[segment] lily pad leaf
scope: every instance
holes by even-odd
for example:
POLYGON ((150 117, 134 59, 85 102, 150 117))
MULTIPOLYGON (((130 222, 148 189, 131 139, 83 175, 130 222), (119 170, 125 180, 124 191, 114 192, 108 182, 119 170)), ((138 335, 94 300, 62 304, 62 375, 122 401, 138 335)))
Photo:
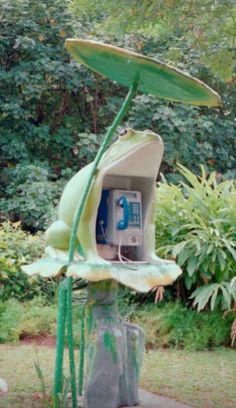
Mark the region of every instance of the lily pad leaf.
POLYGON ((87 66, 94 71, 126 87, 130 88, 135 82, 138 83, 138 91, 154 95, 168 100, 181 102, 193 105, 214 107, 221 106, 221 98, 217 93, 201 81, 184 73, 177 69, 167 64, 137 53, 124 49, 110 45, 88 40, 80 39, 67 39, 65 43, 66 47, 73 57, 73 58, 87 66))

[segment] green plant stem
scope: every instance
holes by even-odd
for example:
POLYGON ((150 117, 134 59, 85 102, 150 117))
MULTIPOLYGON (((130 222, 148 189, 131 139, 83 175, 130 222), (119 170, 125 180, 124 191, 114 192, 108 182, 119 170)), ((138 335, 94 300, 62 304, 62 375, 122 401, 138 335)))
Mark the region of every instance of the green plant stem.
POLYGON ((72 311, 72 278, 68 278, 67 281, 67 295, 66 299, 67 305, 66 312, 67 330, 68 346, 69 352, 70 374, 71 385, 72 399, 72 404, 73 408, 77 408, 77 393, 76 388, 75 367, 74 349, 73 338, 73 332, 72 311))
POLYGON ((57 335, 56 352, 55 370, 54 375, 54 392, 56 407, 58 407, 59 403, 59 395, 62 391, 63 375, 63 368, 64 346, 65 329, 66 311, 66 302, 67 282, 66 278, 65 280, 61 281, 59 288, 58 307, 57 335))
POLYGON ((84 361, 85 341, 85 326, 84 322, 85 316, 85 311, 86 305, 84 305, 82 309, 81 317, 80 334, 80 349, 79 362, 78 389, 78 395, 81 396, 82 396, 83 392, 83 379, 84 365, 84 361))
POLYGON ((76 240, 77 231, 80 220, 89 192, 94 176, 95 176, 98 165, 116 129, 124 116, 128 110, 130 104, 135 94, 138 84, 137 80, 131 87, 127 95, 125 100, 122 105, 120 110, 116 116, 104 139, 103 143, 102 143, 94 161, 93 167, 82 197, 80 205, 77 210, 74 217, 73 221, 71 234, 70 238, 69 253, 69 263, 73 261, 74 254, 75 250, 76 240))

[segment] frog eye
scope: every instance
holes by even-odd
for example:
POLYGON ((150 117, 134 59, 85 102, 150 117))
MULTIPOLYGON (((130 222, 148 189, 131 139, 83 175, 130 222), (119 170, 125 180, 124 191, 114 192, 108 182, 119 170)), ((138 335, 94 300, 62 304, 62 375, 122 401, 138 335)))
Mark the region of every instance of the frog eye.
POLYGON ((126 136, 128 134, 128 130, 129 130, 127 127, 126 129, 122 129, 119 134, 119 136, 126 136))

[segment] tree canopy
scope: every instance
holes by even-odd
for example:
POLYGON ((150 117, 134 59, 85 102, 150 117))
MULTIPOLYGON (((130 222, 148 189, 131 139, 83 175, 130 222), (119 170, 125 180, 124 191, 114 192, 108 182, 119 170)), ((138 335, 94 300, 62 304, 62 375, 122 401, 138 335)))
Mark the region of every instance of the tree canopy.
POLYGON ((73 7, 80 21, 84 21, 87 28, 85 32, 100 38, 105 35, 116 36, 123 39, 127 35, 131 35, 134 48, 142 48, 143 44, 140 38, 151 39, 158 44, 165 42, 169 45, 165 56, 172 61, 180 62, 186 59, 185 53, 195 54, 195 61, 209 67, 212 74, 227 82, 231 82, 234 76, 236 45, 236 5, 234 0, 158 0, 134 0, 130 1, 121 0, 118 8, 116 2, 105 0, 73 0, 73 7))

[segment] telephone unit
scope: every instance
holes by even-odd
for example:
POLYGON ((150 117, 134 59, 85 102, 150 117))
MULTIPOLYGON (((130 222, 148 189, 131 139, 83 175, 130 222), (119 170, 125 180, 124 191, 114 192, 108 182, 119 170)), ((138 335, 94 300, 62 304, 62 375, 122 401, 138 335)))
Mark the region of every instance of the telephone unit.
POLYGON ((133 191, 118 189, 114 189, 108 190, 106 189, 102 191, 102 196, 98 212, 96 231, 97 241, 98 244, 107 244, 121 246, 138 246, 142 245, 142 200, 140 191, 133 191))

